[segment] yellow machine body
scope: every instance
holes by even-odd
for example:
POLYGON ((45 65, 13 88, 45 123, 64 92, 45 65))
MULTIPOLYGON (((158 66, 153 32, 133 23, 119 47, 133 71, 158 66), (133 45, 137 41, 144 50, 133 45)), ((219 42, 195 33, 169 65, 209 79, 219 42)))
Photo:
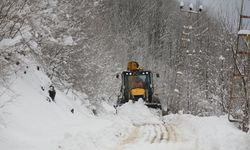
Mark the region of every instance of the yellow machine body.
POLYGON ((145 89, 141 88, 136 88, 131 90, 131 94, 134 96, 144 96, 145 94, 145 89))
POLYGON ((135 61, 130 61, 129 63, 128 61, 127 70, 131 71, 135 71, 139 69, 139 64, 135 61))

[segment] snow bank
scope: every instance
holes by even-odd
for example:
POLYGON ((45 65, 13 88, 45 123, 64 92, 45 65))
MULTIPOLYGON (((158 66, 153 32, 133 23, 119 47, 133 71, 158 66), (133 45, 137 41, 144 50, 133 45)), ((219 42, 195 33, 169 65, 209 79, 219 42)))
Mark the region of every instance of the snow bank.
POLYGON ((250 30, 241 30, 237 33, 240 35, 250 35, 250 30))
POLYGON ((0 87, 6 90, 0 96, 0 113, 1 122, 0 131, 0 147, 5 150, 22 149, 55 149, 55 142, 69 130, 73 130, 74 126, 78 126, 83 125, 83 120, 87 118, 88 115, 92 115, 84 106, 76 108, 77 104, 70 100, 61 92, 57 89, 56 103, 50 102, 47 101, 48 95, 48 86, 52 83, 42 70, 37 70, 38 63, 37 63, 30 58, 22 58, 22 63, 16 69, 16 74, 12 75, 9 87, 6 88, 0 87), (73 108, 76 109, 74 115, 69 111, 73 108))
POLYGON ((158 113, 153 110, 149 109, 146 105, 145 107, 143 100, 140 100, 132 104, 132 101, 130 101, 127 103, 126 103, 120 107, 118 107, 117 113, 118 111, 118 116, 125 119, 130 121, 133 124, 138 125, 148 123, 156 124, 158 123, 162 123, 162 122, 157 114, 158 113))
MULTIPOLYGON (((0 86, 1 91, 0 96, 0 145, 1 149, 8 150, 53 150, 62 148, 78 150, 82 150, 83 148, 91 150, 97 148, 96 142, 92 137, 96 139, 102 137, 105 130, 114 126, 112 122, 104 119, 97 118, 93 115, 92 111, 88 109, 88 101, 81 97, 77 96, 70 91, 68 95, 56 88, 56 93, 55 102, 48 102, 48 88, 51 82, 45 73, 39 63, 32 59, 32 56, 27 56, 19 59, 23 62, 15 68, 16 73, 11 76, 10 84, 6 87, 0 86), (73 107, 74 113, 70 112, 73 107), (38 71, 37 66, 41 67, 38 71)), ((116 135, 112 133, 113 134, 111 138, 116 135)))
POLYGON ((228 121, 226 116, 218 117, 215 116, 211 117, 198 117, 190 115, 169 115, 164 118, 164 122, 167 124, 174 124, 177 130, 177 134, 181 137, 181 141, 193 143, 195 149, 212 150, 249 150, 250 144, 250 135, 240 131, 229 122, 228 121))
POLYGON ((34 60, 32 56, 23 56, 21 64, 13 68, 17 72, 11 76, 10 84, 6 87, 0 86, 1 91, 0 94, 0 148, 4 150, 53 150, 57 149, 76 150, 81 150, 85 149, 90 150, 95 150, 110 149, 114 147, 132 130, 133 126, 130 120, 122 119, 116 115, 114 109, 105 102, 102 103, 104 109, 106 109, 106 114, 99 117, 94 116, 91 109, 87 109, 90 107, 90 103, 86 100, 87 96, 85 94, 72 91, 67 91, 67 95, 55 87, 56 91, 55 103, 47 101, 48 97, 48 88, 51 82, 45 73, 39 63, 34 60), (70 113, 72 108, 74 109, 74 113, 70 113), (41 67, 38 71, 37 66, 41 67))

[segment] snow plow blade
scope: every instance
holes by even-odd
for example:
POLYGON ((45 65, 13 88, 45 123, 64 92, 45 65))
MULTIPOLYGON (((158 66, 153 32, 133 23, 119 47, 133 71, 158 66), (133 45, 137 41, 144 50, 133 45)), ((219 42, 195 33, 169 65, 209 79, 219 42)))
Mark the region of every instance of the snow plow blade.
POLYGON ((158 109, 162 109, 162 108, 161 104, 157 103, 145 103, 146 106, 150 108, 158 109))

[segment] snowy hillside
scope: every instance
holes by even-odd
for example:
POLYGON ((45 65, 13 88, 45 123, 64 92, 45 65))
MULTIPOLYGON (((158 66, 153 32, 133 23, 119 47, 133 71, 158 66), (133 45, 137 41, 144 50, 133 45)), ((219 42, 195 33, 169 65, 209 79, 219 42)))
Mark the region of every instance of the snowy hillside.
POLYGON ((163 118, 159 116, 158 112, 149 109, 140 101, 136 103, 128 103, 117 109, 116 115, 114 108, 104 103, 103 107, 107 110, 105 113, 99 115, 99 117, 94 116, 87 101, 84 103, 73 94, 67 94, 57 89, 56 103, 47 101, 48 94, 47 91, 51 82, 45 74, 42 69, 37 70, 38 63, 29 59, 24 60, 28 66, 21 66, 14 76, 12 76, 10 88, 4 88, 2 85, 1 102, 0 117, 1 121, 0 128, 0 148, 6 150, 53 150, 57 149, 70 150, 83 150, 81 149, 91 150, 141 149, 145 150, 162 149, 170 148, 174 150, 190 149, 219 150, 248 150, 250 141, 250 135, 243 133, 230 124, 225 117, 209 117, 205 118, 195 117, 191 115, 170 115, 163 118), (74 114, 69 110, 74 109, 74 114))

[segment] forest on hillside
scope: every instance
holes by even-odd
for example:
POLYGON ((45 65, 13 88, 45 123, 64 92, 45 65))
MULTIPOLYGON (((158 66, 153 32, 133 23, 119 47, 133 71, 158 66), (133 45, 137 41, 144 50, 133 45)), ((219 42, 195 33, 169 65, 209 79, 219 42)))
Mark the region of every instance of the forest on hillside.
MULTIPOLYGON (((235 31, 237 27, 232 24, 228 24, 229 18, 218 12, 219 19, 208 14, 209 6, 204 6, 204 10, 198 13, 188 13, 180 11, 178 0, 19 0, 15 1, 3 0, 0 4, 0 74, 0 83, 8 87, 8 79, 14 71, 11 66, 22 63, 18 56, 31 55, 43 64, 43 68, 56 85, 62 89, 73 89, 87 94, 91 102, 96 105, 104 100, 114 104, 120 91, 120 84, 115 75, 126 69, 128 61, 133 60, 138 61, 143 68, 159 73, 161 78, 156 79, 156 91, 164 104, 174 113, 181 111, 197 115, 219 115, 227 112, 230 86, 234 63, 233 56, 235 49, 236 35, 235 31)), ((196 11, 202 3, 198 1, 193 5, 196 11)))

